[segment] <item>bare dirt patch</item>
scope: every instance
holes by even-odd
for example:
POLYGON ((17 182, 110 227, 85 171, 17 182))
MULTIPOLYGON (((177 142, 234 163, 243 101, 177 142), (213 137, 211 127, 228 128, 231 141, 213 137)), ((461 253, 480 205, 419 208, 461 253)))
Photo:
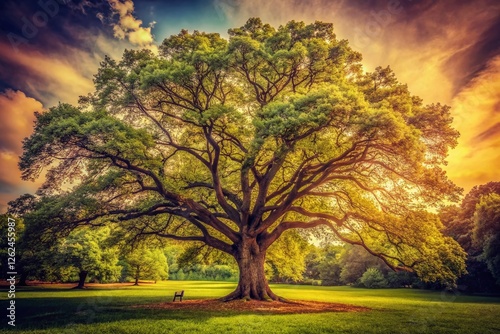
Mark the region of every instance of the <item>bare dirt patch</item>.
POLYGON ((345 304, 341 304, 310 301, 292 301, 286 302, 274 301, 270 302, 266 301, 257 301, 253 300, 249 301, 237 300, 228 302, 224 302, 214 299, 207 300, 185 300, 181 302, 169 302, 141 305, 136 305, 137 308, 155 309, 176 310, 226 312, 250 311, 259 313, 278 314, 322 313, 323 312, 358 312, 369 311, 369 308, 345 304))

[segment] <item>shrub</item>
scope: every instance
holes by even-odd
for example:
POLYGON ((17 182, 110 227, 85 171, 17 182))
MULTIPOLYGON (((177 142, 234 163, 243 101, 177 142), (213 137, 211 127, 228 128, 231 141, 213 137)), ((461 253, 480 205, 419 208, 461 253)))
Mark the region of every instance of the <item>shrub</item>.
POLYGON ((402 287, 409 287, 415 282, 416 278, 415 274, 403 271, 397 272, 390 271, 387 275, 388 286, 391 287, 395 288, 402 287))
POLYGON ((387 281, 379 269, 375 268, 371 268, 367 269, 360 279, 360 284, 367 288, 381 288, 389 286, 387 281))

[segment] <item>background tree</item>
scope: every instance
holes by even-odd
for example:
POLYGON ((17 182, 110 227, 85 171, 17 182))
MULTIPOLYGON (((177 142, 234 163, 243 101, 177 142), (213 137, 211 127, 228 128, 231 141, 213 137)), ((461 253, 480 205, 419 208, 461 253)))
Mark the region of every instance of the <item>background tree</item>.
POLYGON ((363 274, 360 279, 360 285, 361 285, 368 288, 383 288, 388 286, 388 283, 383 274, 378 268, 372 267, 366 270, 363 274))
POLYGON ((112 281, 117 281, 120 275, 121 268, 118 264, 118 249, 105 244, 110 232, 110 228, 104 227, 95 230, 85 229, 74 230, 67 238, 60 240, 57 250, 57 267, 63 270, 66 269, 77 273, 78 277, 78 284, 75 288, 83 288, 88 277, 101 282, 112 281))
MULTIPOLYGON (((1 247, 0 252, 0 278, 4 279, 7 278, 7 272, 13 271, 9 269, 8 263, 9 253, 8 249, 12 247, 16 249, 16 261, 19 261, 19 254, 20 249, 18 244, 24 230, 24 225, 22 220, 16 219, 15 222, 16 224, 15 229, 15 233, 11 231, 9 236, 9 225, 8 227, 9 218, 14 218, 10 215, 6 214, 0 214, 0 243, 1 247), (12 244, 12 240, 15 242, 12 244)), ((19 263, 14 263, 16 270, 20 270, 19 263)))
POLYGON ((82 108, 62 104, 36 116, 35 132, 25 141, 20 166, 25 179, 35 179, 43 168, 47 168, 47 181, 39 192, 45 197, 40 209, 50 215, 46 229, 51 234, 88 224, 116 223, 133 233, 204 243, 235 258, 239 269, 239 281, 236 290, 225 298, 277 299, 266 281, 265 260, 268 249, 286 231, 292 229, 316 229, 317 234, 362 247, 394 269, 413 270, 426 279, 453 282, 463 271, 463 253, 454 240, 441 236, 439 221, 425 210, 445 200, 457 198, 458 190, 448 179, 441 168, 449 148, 455 145, 458 134, 451 126, 449 107, 438 104, 425 105, 396 79, 390 68, 378 68, 372 73, 361 72, 361 55, 350 48, 347 41, 336 39, 332 24, 317 22, 308 25, 293 21, 276 29, 253 17, 242 27, 229 30, 229 41, 216 34, 184 31, 163 41, 159 56, 147 51, 126 51, 119 62, 106 56, 94 80, 96 91, 82 100, 82 108), (74 186, 63 194, 62 185, 72 180, 74 186))
POLYGON ((468 255, 466 263, 468 273, 458 280, 458 282, 461 288, 472 292, 480 291, 484 292, 489 291, 500 290, 500 285, 495 280, 491 265, 496 261, 495 248, 495 229, 498 224, 495 220, 498 214, 498 207, 495 203, 495 196, 500 195, 500 182, 489 182, 489 183, 473 187, 469 193, 463 199, 460 206, 449 206, 441 210, 440 217, 444 225, 444 233, 454 238, 461 245, 468 255), (493 248, 486 247, 492 245, 493 248), (483 199, 487 202, 482 203, 483 199))
POLYGON ((475 223, 473 235, 473 242, 477 247, 482 249, 479 259, 486 263, 490 271, 495 278, 498 285, 500 285, 500 194, 492 193, 482 197, 476 208, 474 219, 475 223))
POLYGON ((313 258, 313 263, 308 265, 312 270, 312 274, 316 275, 310 278, 321 280, 321 285, 341 285, 340 276, 342 268, 342 264, 340 260, 341 255, 345 248, 340 245, 329 245, 322 248, 313 258))
POLYGON ((291 230, 284 233, 283 236, 274 243, 269 248, 266 259, 265 268, 268 279, 273 282, 296 282, 302 280, 305 269, 305 257, 307 254, 308 243, 304 238, 299 235, 297 231, 291 230))
POLYGON ((172 277, 174 279, 185 280, 235 280, 237 277, 237 265, 233 258, 226 253, 217 250, 202 243, 196 243, 182 249, 183 250, 175 260, 174 264, 177 268, 172 277))
MULTIPOLYGON (((339 261, 339 265, 341 269, 340 274, 340 281, 344 284, 357 284, 367 270, 371 268, 376 269, 382 276, 387 274, 390 269, 381 259, 373 256, 361 247, 348 245, 343 248, 343 252, 340 254, 339 261)), ((373 271, 369 275, 375 275, 373 271)))
POLYGON ((320 279, 320 271, 318 267, 321 264, 323 257, 320 247, 314 245, 310 245, 305 258, 305 269, 303 275, 306 283, 309 280, 313 281, 320 279))
POLYGON ((356 286, 377 287, 407 287, 419 282, 415 277, 414 273, 403 271, 394 272, 380 259, 371 255, 361 247, 348 244, 342 245, 329 245, 322 247, 311 247, 309 252, 306 257, 306 270, 304 273, 304 283, 310 283, 317 284, 319 279, 322 285, 342 285, 346 284, 356 286), (366 275, 369 277, 382 275, 382 279, 377 286, 368 286, 362 282, 362 278, 368 270, 370 273, 366 275), (372 269, 376 269, 378 273, 374 274, 372 269))
MULTIPOLYGON (((2 261, 2 267, 6 265, 7 257, 7 217, 14 218, 16 225, 15 229, 16 239, 15 250, 16 248, 16 261, 15 266, 19 276, 19 280, 16 285, 24 286, 27 285, 27 279, 56 280, 58 269, 54 264, 52 260, 54 259, 56 240, 52 239, 48 242, 42 240, 39 231, 24 220, 23 215, 34 210, 36 206, 37 198, 29 194, 25 194, 14 200, 9 202, 7 214, 1 215, 2 219, 2 223, 0 226, 0 235, 5 243, 1 253, 2 261)), ((9 270, 3 270, 3 276, 9 270)))
POLYGON ((478 204, 483 196, 494 193, 496 194, 500 194, 500 182, 490 182, 486 184, 473 187, 467 195, 463 199, 460 206, 450 206, 441 210, 440 217, 445 225, 445 234, 451 236, 460 243, 462 247, 473 255, 477 255, 480 249, 475 249, 472 241, 473 237, 473 232, 475 223, 474 216, 478 204))
POLYGON ((126 254, 124 264, 124 270, 127 276, 133 277, 134 285, 138 285, 140 279, 150 279, 155 281, 168 279, 168 266, 167 259, 162 249, 158 248, 152 249, 143 245, 134 249, 133 251, 126 254))

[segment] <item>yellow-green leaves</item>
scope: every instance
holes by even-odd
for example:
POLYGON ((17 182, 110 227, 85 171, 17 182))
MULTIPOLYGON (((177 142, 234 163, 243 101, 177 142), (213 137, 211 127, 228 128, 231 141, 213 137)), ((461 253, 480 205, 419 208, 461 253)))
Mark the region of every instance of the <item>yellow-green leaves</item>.
MULTIPOLYGON (((59 105, 42 114, 37 116, 36 129, 35 133, 25 140, 25 152, 21 158, 20 167, 23 173, 23 177, 27 179, 37 177, 44 165, 49 165, 53 162, 61 163, 61 158, 72 159, 76 162, 81 160, 85 157, 104 158, 109 159, 113 157, 127 160, 135 164, 156 170, 162 168, 162 164, 158 162, 151 151, 154 146, 153 137, 146 130, 136 129, 122 122, 103 111, 83 112, 69 105, 59 105)), ((82 166, 74 165, 71 171, 82 175, 85 171, 82 166)), ((68 166, 64 165, 64 169, 59 171, 61 176, 65 175, 65 171, 69 171, 68 166)))
POLYGON ((20 165, 26 179, 38 176, 42 168, 48 168, 50 184, 79 181, 80 187, 71 188, 71 200, 81 198, 73 206, 58 197, 55 214, 68 211, 71 219, 81 220, 95 212, 123 221, 130 220, 153 234, 163 227, 164 235, 182 240, 202 241, 230 254, 243 238, 255 238, 256 245, 266 249, 288 228, 329 227, 338 239, 364 245, 391 264, 412 266, 428 278, 450 281, 462 272, 462 258, 456 245, 441 236, 435 218, 422 213, 426 207, 457 194, 457 189, 447 178, 441 167, 448 149, 455 144, 457 133, 451 126, 449 108, 438 104, 424 107, 422 100, 410 94, 406 85, 399 83, 391 69, 378 67, 373 73, 361 73, 361 55, 350 48, 346 40, 337 40, 331 24, 319 22, 308 24, 293 21, 276 29, 254 17, 243 26, 229 31, 229 41, 216 34, 183 31, 164 40, 159 56, 147 51, 126 51, 120 61, 105 59, 95 79, 96 92, 88 97, 86 113, 69 105, 62 105, 38 116, 35 132, 25 143, 25 151, 20 165))

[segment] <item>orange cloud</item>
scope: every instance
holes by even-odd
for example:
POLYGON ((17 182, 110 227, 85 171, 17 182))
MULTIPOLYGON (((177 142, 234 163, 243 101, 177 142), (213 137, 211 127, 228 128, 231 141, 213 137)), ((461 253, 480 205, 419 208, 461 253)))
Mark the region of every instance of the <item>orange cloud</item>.
POLYGON ((22 155, 22 140, 33 132, 34 111, 42 111, 43 107, 41 102, 26 96, 23 92, 19 91, 8 90, 0 94, 0 168, 2 172, 0 175, 0 212, 5 211, 8 202, 25 193, 34 193, 38 187, 42 184, 42 180, 32 183, 21 180, 21 173, 18 168, 19 155, 22 155))
POLYGON ((431 2, 383 1, 361 2, 314 0, 305 2, 297 0, 216 0, 215 5, 219 13, 230 21, 232 26, 240 26, 250 17, 259 17, 264 21, 275 26, 294 20, 333 22, 338 39, 349 39, 351 46, 363 54, 363 63, 366 70, 371 71, 377 66, 391 66, 400 81, 407 84, 412 93, 423 98, 425 103, 439 102, 451 105, 456 127, 461 133, 458 147, 449 154, 449 164, 446 169, 450 178, 467 191, 473 186, 500 179, 498 171, 500 164, 500 93, 499 57, 490 60, 486 69, 481 69, 485 56, 480 50, 488 41, 498 19, 499 4, 489 0, 451 2, 447 1, 431 2), (477 76, 471 83, 467 83, 473 76, 477 76))
POLYGON ((454 126, 460 131, 461 135, 457 148, 451 152, 447 169, 450 178, 463 187, 469 189, 475 185, 483 184, 489 181, 500 181, 500 109, 500 55, 490 61, 487 68, 453 99, 452 110, 454 117, 454 126))
POLYGON ((48 105, 53 105, 60 101, 71 103, 76 103, 79 96, 92 91, 93 87, 90 71, 95 72, 98 66, 98 61, 87 54, 73 49, 68 49, 66 54, 54 55, 42 53, 27 47, 21 52, 16 53, 12 52, 9 45, 0 42, 0 56, 4 63, 11 65, 0 69, 0 76, 10 78, 17 86, 26 87, 22 89, 29 91, 34 96, 48 105), (12 68, 17 72, 15 77, 13 77, 12 68))
POLYGON ((93 77, 97 72, 100 62, 104 59, 104 55, 108 55, 115 59, 120 59, 125 49, 131 46, 129 42, 116 40, 101 33, 89 36, 89 31, 69 25, 64 29, 77 40, 85 40, 85 45, 66 45, 61 42, 57 43, 58 37, 54 36, 54 43, 58 45, 58 50, 53 50, 49 47, 42 51, 30 45, 24 45, 19 52, 15 52, 9 44, 0 41, 0 58, 4 66, 0 66, 0 76, 12 87, 18 87, 43 103, 47 107, 53 106, 60 102, 76 104, 79 97, 94 91, 93 77))
POLYGON ((27 97, 23 92, 19 91, 7 90, 6 92, 0 93, 0 109, 3 113, 0 113, 0 151, 5 152, 10 152, 18 154, 18 155, 22 153, 22 139, 30 135, 33 129, 34 111, 42 111, 43 107, 40 102, 32 98, 27 97))

